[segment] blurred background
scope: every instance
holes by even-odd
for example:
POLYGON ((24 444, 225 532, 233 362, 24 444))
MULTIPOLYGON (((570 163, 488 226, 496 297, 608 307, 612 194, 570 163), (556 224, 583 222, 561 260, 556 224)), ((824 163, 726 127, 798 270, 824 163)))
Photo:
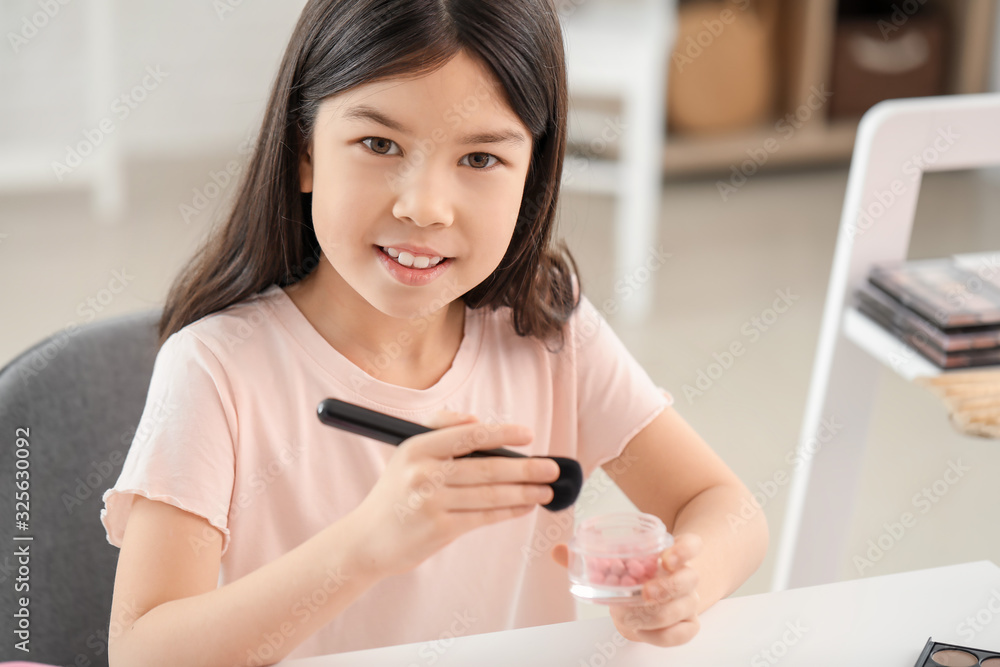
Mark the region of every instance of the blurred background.
MULTIPOLYGON (((753 490, 762 492, 773 541, 767 561, 736 594, 768 591, 788 492, 789 457, 798 443, 857 124, 862 113, 881 99, 1000 91, 997 4, 991 0, 687 0, 561 0, 570 67, 572 147, 565 173, 558 228, 579 261, 584 290, 656 382, 674 394, 676 407, 753 490), (687 391, 736 340, 747 349, 698 393, 687 391), (775 320, 757 324, 780 293, 792 304, 775 320)), ((0 50, 0 271, 4 324, 0 329, 0 367, 40 340, 68 326, 159 307, 177 271, 227 209, 259 124, 275 71, 304 1, 207 0, 160 3, 36 0, 3 0, 0 9, 5 44, 0 50)), ((1000 562, 1000 535, 995 528, 1000 499, 1000 442, 959 435, 938 399, 886 368, 880 373, 856 515, 840 578, 847 579, 984 559, 1000 562), (890 549, 863 569, 852 560, 912 506, 911 497, 939 479, 955 459, 972 468, 890 549)), ((1000 249, 1000 176, 994 169, 928 174, 923 180, 910 248, 911 259, 1000 249)), ((599 501, 577 509, 585 515, 629 506, 628 501, 599 472, 599 501)), ((584 615, 607 613, 593 606, 584 615)))

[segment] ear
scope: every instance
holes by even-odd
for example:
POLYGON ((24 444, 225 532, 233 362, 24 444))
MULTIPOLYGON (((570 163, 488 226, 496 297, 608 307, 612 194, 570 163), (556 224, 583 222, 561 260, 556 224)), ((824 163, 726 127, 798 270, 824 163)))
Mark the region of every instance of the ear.
POLYGON ((301 193, 311 193, 313 190, 313 169, 311 157, 311 141, 300 156, 299 168, 300 186, 301 193))

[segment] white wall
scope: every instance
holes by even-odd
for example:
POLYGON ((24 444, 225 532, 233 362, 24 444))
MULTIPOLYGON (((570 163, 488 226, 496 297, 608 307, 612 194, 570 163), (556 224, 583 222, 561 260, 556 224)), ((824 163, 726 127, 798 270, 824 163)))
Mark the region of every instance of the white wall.
POLYGON ((0 151, 27 150, 54 160, 64 157, 66 144, 82 141, 85 131, 95 132, 102 119, 109 119, 126 155, 143 154, 172 155, 192 153, 233 152, 243 138, 256 130, 276 68, 305 0, 172 0, 168 2, 126 2, 122 0, 4 0, 0 5, 0 28, 4 39, 0 47, 0 151), (95 66, 90 45, 95 34, 110 56, 110 67, 95 66), (153 89, 138 92, 146 98, 128 109, 119 98, 144 81, 153 89), (167 74, 159 83, 147 76, 148 68, 167 74), (107 20, 100 15, 102 5, 107 7, 107 20))

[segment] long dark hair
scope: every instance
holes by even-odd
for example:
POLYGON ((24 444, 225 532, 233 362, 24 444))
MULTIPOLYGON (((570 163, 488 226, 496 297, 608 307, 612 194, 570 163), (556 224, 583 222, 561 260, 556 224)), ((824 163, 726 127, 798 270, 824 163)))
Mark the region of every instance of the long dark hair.
POLYGON ((533 150, 519 215, 509 247, 497 270, 461 297, 470 308, 510 306, 516 334, 564 343, 563 326, 580 301, 572 279, 579 281, 576 264, 564 242, 554 247, 551 240, 565 150, 567 97, 563 43, 558 17, 551 0, 310 0, 303 10, 280 65, 258 138, 227 221, 218 228, 190 260, 171 286, 159 325, 159 343, 185 326, 275 285, 284 286, 300 281, 320 263, 320 252, 311 217, 309 197, 299 192, 299 156, 309 142, 320 102, 330 96, 376 80, 432 72, 463 51, 485 64, 506 91, 507 103, 533 135, 533 150))

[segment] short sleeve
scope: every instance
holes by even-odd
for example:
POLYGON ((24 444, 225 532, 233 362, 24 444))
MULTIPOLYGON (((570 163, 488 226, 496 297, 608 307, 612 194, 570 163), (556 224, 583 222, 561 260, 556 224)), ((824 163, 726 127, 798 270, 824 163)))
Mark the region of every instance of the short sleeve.
POLYGON ((105 506, 100 515, 110 544, 121 547, 130 512, 136 495, 164 502, 204 518, 224 534, 223 554, 229 546, 228 516, 235 479, 235 444, 238 440, 236 414, 229 380, 215 354, 190 330, 182 329, 169 337, 161 347, 156 357, 145 406, 118 481, 102 495, 105 506))
POLYGON ((571 319, 569 342, 573 347, 575 355, 578 403, 578 457, 586 475, 602 464, 619 456, 631 439, 650 423, 667 406, 673 404, 673 398, 657 386, 620 340, 603 317, 586 297, 581 297, 579 306, 571 319))

